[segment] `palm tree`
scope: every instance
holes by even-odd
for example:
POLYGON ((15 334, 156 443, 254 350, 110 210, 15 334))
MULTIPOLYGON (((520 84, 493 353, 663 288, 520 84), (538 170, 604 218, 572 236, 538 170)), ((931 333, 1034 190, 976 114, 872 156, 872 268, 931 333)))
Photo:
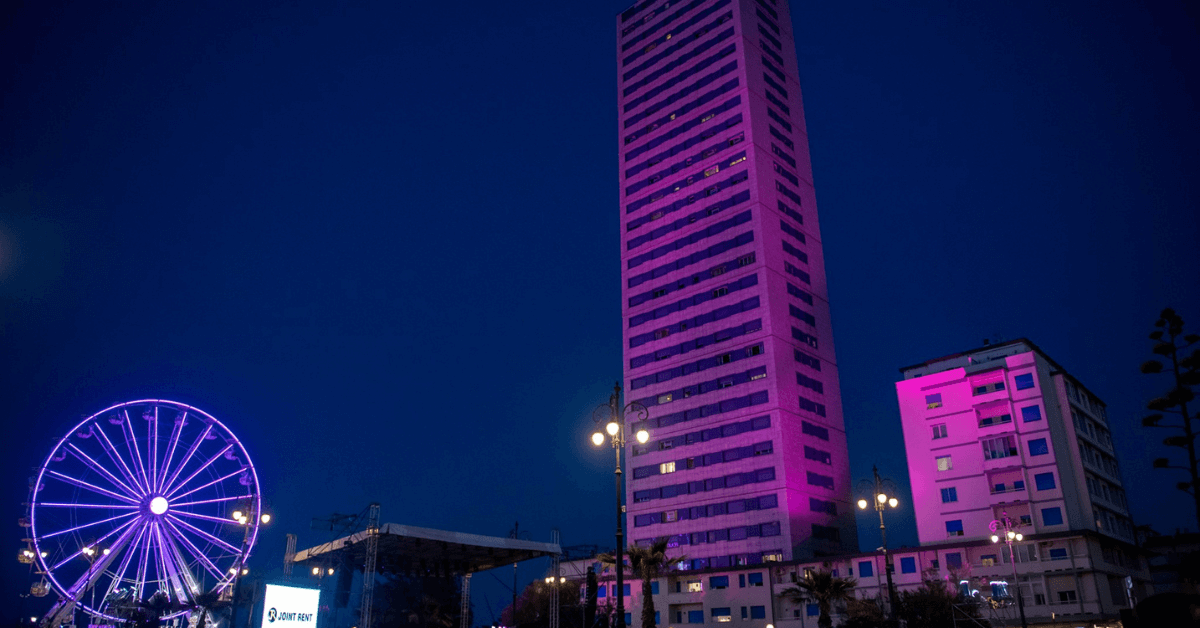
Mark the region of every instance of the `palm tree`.
POLYGON ((805 577, 792 586, 780 592, 779 596, 797 605, 809 601, 815 602, 819 609, 818 627, 823 628, 832 628, 833 624, 830 612, 834 602, 844 602, 852 599, 857 582, 854 578, 837 577, 828 571, 816 571, 806 570, 805 577))
MULTIPOLYGON (((652 583, 669 569, 670 565, 687 560, 686 556, 669 557, 665 554, 668 547, 668 541, 666 537, 655 540, 650 546, 631 545, 626 551, 633 577, 641 580, 642 599, 641 628, 655 628, 655 609, 652 594, 652 583)), ((607 565, 615 565, 615 558, 609 554, 602 554, 597 557, 607 565)))

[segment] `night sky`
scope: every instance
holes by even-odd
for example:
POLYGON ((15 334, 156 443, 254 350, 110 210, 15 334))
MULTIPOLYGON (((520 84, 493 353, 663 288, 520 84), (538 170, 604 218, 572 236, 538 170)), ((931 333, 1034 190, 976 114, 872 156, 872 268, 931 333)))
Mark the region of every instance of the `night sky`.
MULTIPOLYGON (((309 528, 310 519, 382 503, 384 521, 502 536, 517 522, 536 541, 561 528, 563 544, 613 543, 612 452, 590 448, 591 412, 621 373, 614 17, 628 2, 284 3, 141 3, 28 1, 0 8, 0 323, 0 511, 10 556, 22 546, 17 525, 32 469, 79 416, 133 398, 162 397, 196 405, 230 424, 253 454, 276 522, 263 538, 253 567, 274 570, 281 564, 285 532, 298 532, 302 547, 328 540, 309 528)), ((1165 433, 1140 429, 1144 403, 1166 385, 1136 371, 1151 347, 1146 335, 1162 306, 1175 306, 1194 332, 1200 330, 1200 130, 1196 9, 1178 3, 849 1, 794 3, 793 11, 854 477, 868 477, 873 463, 908 490, 893 384, 901 366, 977 346, 985 339, 1029 337, 1107 402, 1135 521, 1165 532, 1195 524, 1175 473, 1149 469, 1165 433)), ((12 558, 0 571, 0 619, 17 610, 30 577, 12 558)), ((911 510, 902 509, 889 528, 895 545, 916 543, 911 510)), ((476 599, 476 618, 488 622, 508 593, 498 588, 476 599)), ((864 518, 859 543, 875 548, 878 530, 864 518)))

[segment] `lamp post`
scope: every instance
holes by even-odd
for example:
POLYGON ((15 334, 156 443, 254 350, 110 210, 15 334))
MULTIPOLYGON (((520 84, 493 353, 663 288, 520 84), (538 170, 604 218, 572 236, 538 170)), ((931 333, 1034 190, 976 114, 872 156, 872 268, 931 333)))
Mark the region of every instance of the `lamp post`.
POLYGON ((1005 510, 1000 519, 994 520, 990 523, 989 528, 993 533, 990 539, 994 543, 1004 542, 1008 547, 1013 570, 1013 584, 1017 590, 1017 598, 1022 628, 1028 628, 1023 602, 1023 597, 1018 579, 1013 544, 1022 541, 1024 537, 1019 531, 1021 524, 1010 518, 1005 510))
MULTIPOLYGON (((616 515, 617 520, 616 539, 617 544, 615 558, 617 614, 614 628, 625 628, 623 597, 623 553, 624 539, 623 524, 625 509, 623 504, 622 475, 621 461, 625 445, 624 431, 627 416, 633 414, 636 421, 645 421, 649 415, 648 410, 641 404, 635 401, 622 406, 621 399, 621 387, 619 382, 614 385, 613 392, 608 403, 598 406, 593 412, 593 420, 598 425, 604 423, 604 432, 598 431, 592 435, 592 442, 597 447, 603 446, 605 438, 604 433, 607 432, 615 454, 616 515)), ((635 435, 638 442, 643 444, 648 441, 649 435, 646 430, 640 428, 635 435)))
POLYGON ((869 494, 871 498, 860 498, 857 503, 858 507, 865 511, 870 503, 878 513, 881 538, 881 550, 885 561, 884 568, 888 590, 888 615, 890 619, 895 619, 895 590, 892 575, 892 568, 888 555, 886 536, 886 528, 883 516, 884 511, 888 508, 896 508, 899 502, 895 495, 898 491, 891 481, 883 478, 879 475, 877 467, 873 466, 873 480, 864 480, 859 483, 858 494, 869 494), (887 494, 890 488, 891 495, 887 494))
MULTIPOLYGON (((230 599, 232 610, 230 621, 230 628, 236 628, 240 605, 239 594, 241 579, 250 572, 245 566, 244 562, 239 561, 232 566, 230 570, 233 580, 230 590, 230 599)), ((251 518, 255 516, 254 506, 247 504, 234 510, 231 514, 231 519, 244 528, 243 548, 248 544, 251 527, 251 518)), ((258 505, 258 521, 263 525, 268 525, 272 520, 272 516, 268 513, 261 512, 261 505, 258 505)))

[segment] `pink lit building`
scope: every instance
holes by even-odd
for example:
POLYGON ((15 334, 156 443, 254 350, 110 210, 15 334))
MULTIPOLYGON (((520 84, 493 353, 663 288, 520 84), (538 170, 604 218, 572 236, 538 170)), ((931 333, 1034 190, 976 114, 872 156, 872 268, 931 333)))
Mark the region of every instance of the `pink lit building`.
POLYGON ((819 227, 787 0, 645 0, 617 16, 617 60, 623 334, 626 395, 649 408, 650 443, 630 446, 626 471, 629 537, 635 543, 666 536, 692 559, 692 569, 720 568, 840 553, 856 548, 849 469, 819 227))
POLYGON ((1030 341, 1021 339, 944 357, 901 369, 904 377, 896 386, 902 420, 919 535, 921 545, 989 538, 989 523, 1004 512, 1026 524, 1025 536, 1089 530, 1129 544, 1135 539, 1103 402, 1030 341))

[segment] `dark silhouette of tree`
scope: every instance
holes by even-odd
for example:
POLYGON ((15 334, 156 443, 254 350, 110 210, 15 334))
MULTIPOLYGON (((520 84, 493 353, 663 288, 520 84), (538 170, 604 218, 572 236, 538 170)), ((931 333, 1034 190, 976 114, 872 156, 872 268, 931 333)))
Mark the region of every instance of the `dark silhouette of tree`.
MULTIPOLYGON (((652 593, 652 583, 669 570, 671 565, 687 560, 686 556, 667 557, 668 541, 665 537, 656 540, 649 546, 634 545, 627 549, 626 554, 633 577, 641 580, 642 598, 641 628, 655 628, 655 610, 652 593)), ((604 564, 615 565, 615 558, 609 554, 601 554, 598 558, 604 564)))
POLYGON ((815 602, 819 608, 818 627, 823 628, 832 628, 831 610, 834 604, 852 599, 857 582, 854 578, 834 577, 830 571, 816 571, 806 570, 804 578, 797 581, 795 585, 780 592, 779 596, 797 605, 810 601, 815 602))
POLYGON ((926 579, 920 587, 913 591, 904 591, 899 596, 897 618, 906 621, 908 626, 920 626, 924 628, 952 628, 956 626, 976 628, 989 625, 987 621, 980 618, 976 603, 964 603, 957 590, 946 580, 936 579, 926 579))
MULTIPOLYGON (((563 628, 575 627, 580 628, 583 609, 579 599, 579 581, 547 582, 538 579, 526 587, 519 596, 515 621, 512 615, 512 605, 506 607, 501 611, 500 624, 507 626, 518 626, 522 628, 548 628, 553 600, 553 590, 557 587, 560 624, 563 628)), ((427 628, 441 628, 435 625, 427 628)))
POLYGON ((591 628, 596 624, 597 610, 598 586, 597 576, 592 566, 587 567, 585 594, 586 593, 584 628, 591 628))
POLYGON ((1200 384, 1200 347, 1193 349, 1190 355, 1182 355, 1186 350, 1200 342, 1200 335, 1183 333, 1183 319, 1172 308, 1165 308, 1155 323, 1156 330, 1148 336, 1156 342, 1151 351, 1170 362, 1166 366, 1158 359, 1149 360, 1141 365, 1141 372, 1147 374, 1167 373, 1172 376, 1172 386, 1164 396, 1153 399, 1146 406, 1157 413, 1143 418, 1143 426, 1173 429, 1183 433, 1164 438, 1164 445, 1185 449, 1188 457, 1188 466, 1173 466, 1167 457, 1155 459, 1153 463, 1154 468, 1187 470, 1190 474, 1191 481, 1177 483, 1177 488, 1191 495, 1194 501, 1198 528, 1200 528, 1200 478, 1195 441, 1198 431, 1191 421, 1197 418, 1189 414, 1188 405, 1195 397, 1193 387, 1200 384), (1164 416, 1158 413, 1170 413, 1180 417, 1180 422, 1162 423, 1164 416))

